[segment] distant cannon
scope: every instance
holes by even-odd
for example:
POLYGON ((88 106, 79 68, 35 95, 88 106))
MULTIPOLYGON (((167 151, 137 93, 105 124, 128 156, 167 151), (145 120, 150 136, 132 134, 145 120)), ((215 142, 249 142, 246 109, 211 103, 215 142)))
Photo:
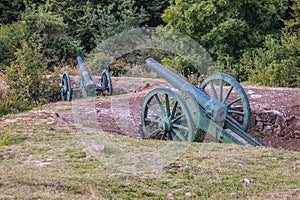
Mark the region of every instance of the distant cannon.
POLYGON ((194 86, 172 72, 151 58, 147 58, 145 63, 177 89, 181 92, 181 96, 171 89, 163 88, 158 88, 149 92, 145 98, 142 105, 142 137, 147 138, 153 138, 166 139, 191 142, 195 140, 195 133, 197 128, 202 130, 220 142, 231 143, 236 143, 242 145, 262 146, 259 142, 246 133, 248 127, 250 122, 250 108, 247 96, 241 85, 232 77, 226 74, 221 73, 210 76, 198 87, 194 86))
POLYGON ((81 91, 81 93, 84 98, 92 96, 96 96, 101 94, 109 96, 111 96, 113 92, 112 87, 112 83, 110 75, 110 71, 108 67, 105 68, 102 73, 101 76, 100 84, 98 85, 95 84, 90 74, 84 65, 82 58, 78 55, 77 60, 80 67, 81 74, 80 75, 80 87, 74 89, 71 85, 70 76, 68 71, 63 72, 61 94, 62 100, 67 101, 71 101, 73 92, 77 92, 81 91))

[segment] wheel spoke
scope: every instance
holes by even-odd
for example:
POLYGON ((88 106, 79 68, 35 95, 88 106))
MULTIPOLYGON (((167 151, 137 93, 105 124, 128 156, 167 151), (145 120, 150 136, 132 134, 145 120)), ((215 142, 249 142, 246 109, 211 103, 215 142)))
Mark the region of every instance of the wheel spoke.
POLYGON ((145 121, 148 122, 159 123, 161 121, 156 119, 150 118, 145 118, 145 121))
POLYGON ((169 117, 171 113, 170 110, 170 106, 168 94, 165 94, 165 98, 166 108, 166 116, 169 117))
POLYGON ((244 115, 245 113, 240 111, 234 110, 230 110, 232 109, 228 110, 228 113, 233 113, 239 115, 244 115))
POLYGON ((151 109, 156 115, 162 118, 165 117, 161 114, 163 113, 161 113, 153 106, 149 103, 148 105, 147 103, 147 107, 151 109))
POLYGON ((241 100, 241 97, 240 97, 238 98, 237 98, 231 101, 226 105, 229 106, 230 106, 235 103, 241 100))
POLYGON ((174 123, 184 116, 184 114, 182 114, 176 117, 177 118, 172 119, 172 123, 174 123))
POLYGON ((218 99, 217 93, 214 86, 213 81, 210 81, 209 83, 213 93, 214 98, 217 99, 218 99))
POLYGON ((236 126, 240 126, 243 131, 246 131, 249 125, 250 121, 250 107, 248 98, 243 88, 234 78, 226 74, 221 73, 215 74, 210 76, 204 80, 200 86, 201 89, 210 91, 209 96, 212 98, 216 98, 216 95, 219 99, 218 100, 227 106, 227 112, 226 121, 232 124, 240 123, 236 126), (243 109, 235 109, 235 105, 243 109), (240 120, 238 121, 234 119, 240 120))
POLYGON ((223 101, 223 81, 224 80, 220 79, 220 89, 219 100, 222 101, 223 101))
POLYGON ((188 127, 177 124, 173 124, 173 126, 172 127, 185 130, 188 131, 188 127))
POLYGON ((234 87, 232 84, 231 86, 226 94, 224 100, 223 98, 223 103, 224 103, 228 100, 229 96, 232 91, 234 87))
POLYGON ((178 138, 182 141, 186 142, 187 141, 185 137, 177 130, 175 129, 173 129, 174 132, 178 138))
POLYGON ((161 132, 161 129, 157 129, 153 131, 147 136, 149 137, 153 137, 151 136, 156 135, 161 132))
POLYGON ((148 138, 151 136, 156 139, 168 139, 180 141, 187 141, 192 142, 194 138, 194 124, 187 106, 183 99, 176 93, 169 89, 162 88, 158 88, 153 90, 146 96, 142 106, 142 135, 144 138, 148 138))
POLYGON ((176 110, 178 104, 177 100, 174 104, 173 109, 172 107, 172 112, 170 117, 171 119, 175 116, 176 110))
POLYGON ((157 103, 160 109, 163 116, 166 116, 166 113, 161 101, 158 96, 157 93, 155 96, 154 94, 155 100, 157 103))
POLYGON ((173 141, 177 141, 176 133, 173 131, 172 130, 170 134, 171 136, 173 141))
POLYGON ((228 115, 226 117, 226 121, 228 121, 228 122, 233 124, 237 126, 237 127, 241 129, 242 127, 242 125, 241 124, 236 121, 238 120, 235 120, 232 116, 228 115))
POLYGON ((61 93, 62 100, 67 101, 71 101, 72 95, 72 90, 71 86, 69 73, 66 70, 63 74, 62 83, 61 81, 62 86, 61 93))

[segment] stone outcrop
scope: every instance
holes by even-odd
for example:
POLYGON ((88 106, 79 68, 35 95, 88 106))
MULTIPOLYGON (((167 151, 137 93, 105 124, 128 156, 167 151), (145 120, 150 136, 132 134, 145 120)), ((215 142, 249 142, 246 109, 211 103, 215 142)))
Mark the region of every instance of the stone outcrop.
POLYGON ((290 144, 290 140, 296 141, 300 141, 300 116, 291 115, 293 116, 288 116, 284 113, 277 110, 260 110, 252 109, 251 114, 251 120, 250 127, 248 132, 255 137, 265 145, 269 146, 270 145, 274 147, 281 148, 287 148, 285 144, 291 146, 287 149, 293 149, 297 147, 290 144), (269 142, 272 141, 272 144, 269 142))

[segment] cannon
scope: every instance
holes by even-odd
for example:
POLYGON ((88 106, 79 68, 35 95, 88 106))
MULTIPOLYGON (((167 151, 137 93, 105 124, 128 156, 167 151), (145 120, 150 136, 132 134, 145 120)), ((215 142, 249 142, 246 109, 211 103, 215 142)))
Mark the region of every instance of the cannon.
POLYGON ((160 139, 190 142, 194 141, 197 133, 204 134, 219 142, 232 143, 243 145, 262 146, 259 142, 246 133, 250 122, 250 107, 248 98, 244 90, 237 80, 226 74, 220 73, 212 75, 207 78, 198 86, 194 86, 169 70, 162 65, 151 58, 146 58, 146 65, 148 66, 169 82, 176 89, 162 88, 157 88, 149 92, 146 96, 142 104, 142 111, 141 115, 142 125, 142 137, 160 139), (181 95, 178 94, 180 91, 181 95))
POLYGON ((61 94, 61 96, 62 100, 67 101, 71 101, 73 92, 81 92, 81 93, 84 98, 92 96, 98 96, 102 94, 103 95, 111 96, 113 91, 112 88, 112 83, 110 75, 110 71, 109 67, 106 67, 103 71, 101 75, 101 78, 99 86, 95 84, 90 74, 87 70, 81 57, 79 56, 77 57, 78 65, 79 63, 81 73, 80 74, 80 86, 74 89, 71 85, 70 76, 68 70, 63 73, 61 85, 62 85, 61 94))

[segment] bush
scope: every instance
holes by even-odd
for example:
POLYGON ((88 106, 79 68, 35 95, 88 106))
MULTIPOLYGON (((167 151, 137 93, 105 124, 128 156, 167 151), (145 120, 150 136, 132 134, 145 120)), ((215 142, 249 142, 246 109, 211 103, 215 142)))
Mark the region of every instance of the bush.
POLYGON ((244 54, 242 61, 244 68, 248 70, 249 76, 249 80, 256 83, 267 86, 282 87, 300 87, 300 47, 298 39, 296 35, 284 34, 282 38, 278 40, 271 37, 267 37, 265 42, 263 48, 259 48, 250 53, 244 54))
POLYGON ((50 59, 45 58, 41 52, 42 48, 42 45, 35 46, 34 44, 30 45, 27 42, 23 41, 21 43, 21 49, 18 49, 15 54, 16 59, 11 66, 7 67, 5 77, 5 81, 8 86, 7 91, 7 99, 4 106, 7 105, 11 106, 10 112, 18 112, 23 110, 32 108, 34 106, 45 103, 47 98, 52 94, 54 90, 59 90, 58 81, 52 81, 56 80, 51 74, 47 67, 50 59))
POLYGON ((300 2, 295 0, 292 1, 291 12, 291 19, 284 21, 285 26, 282 33, 281 37, 277 39, 271 36, 266 37, 265 41, 261 48, 256 49, 251 52, 246 52, 241 60, 241 68, 244 69, 244 73, 249 76, 249 80, 266 86, 285 87, 300 87, 300 18, 300 2))
POLYGON ((15 56, 14 53, 19 47, 20 49, 20 42, 22 38, 24 35, 24 25, 21 23, 17 22, 12 24, 0 26, 0 72, 6 71, 5 70, 5 66, 9 65, 11 61, 15 60, 15 56))
POLYGON ((48 2, 46 4, 40 5, 37 9, 35 4, 30 4, 26 3, 26 9, 22 16, 22 20, 24 21, 25 37, 26 42, 30 44, 34 44, 37 46, 41 43, 43 48, 41 50, 42 54, 49 59, 48 67, 52 68, 51 67, 56 64, 64 60, 67 62, 73 62, 75 58, 79 55, 83 54, 82 48, 80 45, 80 41, 68 35, 67 36, 67 31, 68 25, 64 23, 63 17, 59 14, 51 11, 52 4, 48 2))

